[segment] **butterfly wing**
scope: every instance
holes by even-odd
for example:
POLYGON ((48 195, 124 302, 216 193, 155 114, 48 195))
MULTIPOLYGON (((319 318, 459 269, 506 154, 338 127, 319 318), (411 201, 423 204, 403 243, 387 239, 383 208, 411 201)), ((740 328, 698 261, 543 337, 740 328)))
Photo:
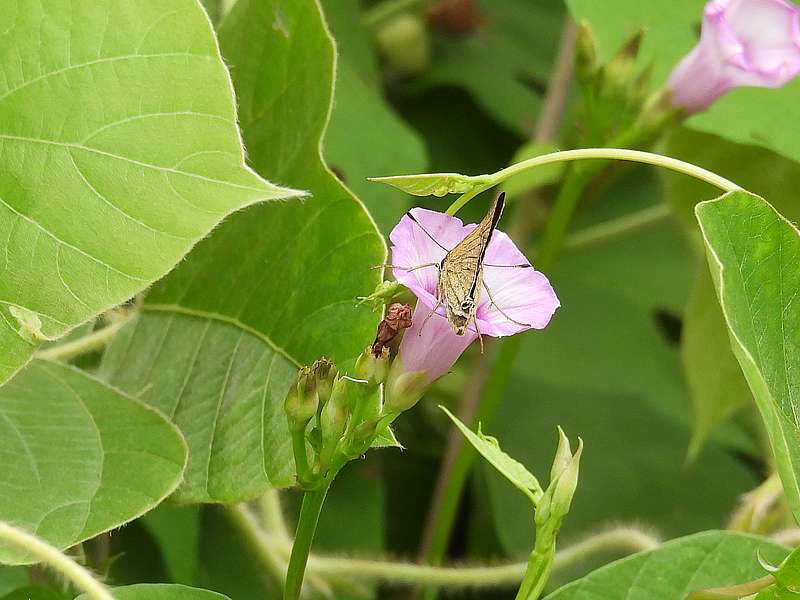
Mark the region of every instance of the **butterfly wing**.
POLYGON ((504 205, 504 194, 500 194, 480 224, 449 252, 441 263, 438 287, 439 300, 445 307, 448 319, 457 334, 463 335, 470 322, 475 316, 482 283, 482 273, 484 256, 494 230, 500 218, 504 205))

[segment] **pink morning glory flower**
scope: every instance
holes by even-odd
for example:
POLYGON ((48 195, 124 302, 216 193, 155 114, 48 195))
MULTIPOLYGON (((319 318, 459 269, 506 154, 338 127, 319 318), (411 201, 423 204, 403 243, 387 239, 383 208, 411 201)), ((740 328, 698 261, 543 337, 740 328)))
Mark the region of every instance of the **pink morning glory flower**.
POLYGON ((446 373, 463 352, 480 334, 495 337, 508 336, 531 328, 542 329, 547 325, 560 303, 547 278, 533 268, 528 260, 505 233, 495 230, 485 253, 483 276, 484 288, 480 290, 477 300, 476 322, 470 323, 464 335, 457 335, 447 320, 445 308, 437 303, 438 268, 431 266, 410 270, 414 267, 431 263, 440 264, 447 252, 458 244, 477 224, 464 225, 460 219, 441 213, 414 207, 391 232, 393 273, 397 280, 411 290, 418 299, 411 326, 405 333, 389 376, 387 401, 392 397, 392 386, 402 374, 407 382, 413 380, 420 396, 423 388, 446 373))
POLYGON ((713 0, 705 5, 700 43, 674 68, 667 83, 673 105, 692 113, 704 110, 718 98, 736 87, 749 86, 777 88, 794 78, 800 71, 800 27, 798 6, 783 0, 713 0))

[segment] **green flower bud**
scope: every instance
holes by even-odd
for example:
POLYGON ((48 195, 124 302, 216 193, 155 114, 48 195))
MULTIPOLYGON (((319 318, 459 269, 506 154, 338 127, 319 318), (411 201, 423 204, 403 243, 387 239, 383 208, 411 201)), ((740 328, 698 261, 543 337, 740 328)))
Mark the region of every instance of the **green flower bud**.
POLYGON ((348 405, 350 395, 348 389, 352 385, 359 385, 344 377, 337 377, 332 390, 329 401, 323 407, 320 414, 321 445, 320 462, 323 468, 328 465, 346 429, 351 410, 348 405))
POLYGON ((420 16, 408 12, 397 16, 378 27, 375 35, 377 47, 390 68, 402 76, 410 76, 422 73, 429 67, 431 60, 431 47, 429 34, 426 25, 420 16))
POLYGON ((358 358, 355 368, 355 374, 358 379, 363 379, 374 385, 380 385, 385 381, 389 370, 389 348, 383 347, 380 351, 380 355, 376 357, 373 353, 372 347, 367 347, 358 358))
POLYGON ((319 400, 320 407, 327 403, 331 395, 333 385, 338 373, 337 369, 333 362, 323 357, 314 362, 311 368, 315 378, 315 382, 319 400))
POLYGON ((396 358, 393 362, 386 381, 384 407, 384 414, 398 414, 413 407, 420 399, 431 383, 425 371, 405 372, 400 359, 396 358))
POLYGON ((559 441, 557 450, 551 469, 550 478, 550 482, 556 481, 564 471, 572 460, 572 453, 569 440, 560 426, 558 427, 559 441))
POLYGON ((563 470, 561 474, 555 482, 555 487, 552 496, 550 512, 558 518, 563 518, 569 511, 572 499, 577 486, 579 473, 579 465, 583 447, 582 439, 579 438, 579 444, 577 450, 563 470))
POLYGON ((592 81, 598 72, 598 56, 596 40, 591 27, 587 21, 581 21, 578 26, 578 31, 576 41, 575 66, 575 75, 579 82, 586 83, 592 81))
POLYGON ((353 431, 349 438, 347 445, 343 450, 348 458, 356 458, 364 454, 371 446, 377 433, 378 419, 370 419, 359 424, 353 431))
POLYGON ((284 407, 290 431, 303 431, 312 417, 316 415, 319 399, 316 388, 316 380, 309 367, 304 367, 299 370, 297 378, 290 388, 284 403, 284 407))
POLYGON ((607 97, 628 97, 634 87, 634 82, 637 76, 636 62, 645 30, 641 29, 629 39, 608 63, 601 69, 601 93, 607 97))

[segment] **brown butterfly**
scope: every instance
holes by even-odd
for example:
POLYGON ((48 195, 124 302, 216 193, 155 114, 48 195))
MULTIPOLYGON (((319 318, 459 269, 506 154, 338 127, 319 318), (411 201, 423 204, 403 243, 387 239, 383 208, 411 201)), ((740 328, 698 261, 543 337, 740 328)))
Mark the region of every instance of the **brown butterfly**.
POLYGON ((505 202, 505 194, 501 193, 494 201, 487 213, 478 226, 453 248, 449 250, 441 245, 414 217, 412 213, 406 213, 431 240, 447 252, 441 263, 430 263, 404 269, 409 271, 432 266, 437 267, 439 272, 437 287, 437 304, 433 311, 426 317, 425 322, 437 311, 440 306, 444 305, 447 319, 456 334, 463 335, 472 323, 483 347, 482 335, 477 326, 476 315, 481 290, 485 290, 491 303, 509 320, 520 325, 525 326, 507 315, 494 301, 491 292, 483 280, 483 266, 522 268, 531 265, 485 265, 484 260, 488 246, 502 214, 505 202))

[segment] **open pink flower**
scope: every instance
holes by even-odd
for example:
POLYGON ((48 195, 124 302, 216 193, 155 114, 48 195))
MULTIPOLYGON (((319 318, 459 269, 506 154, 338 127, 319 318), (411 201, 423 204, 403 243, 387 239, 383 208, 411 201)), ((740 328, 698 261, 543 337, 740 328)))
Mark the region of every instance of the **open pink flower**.
POLYGON ((674 68, 667 84, 674 105, 692 113, 704 110, 717 99, 735 87, 749 86, 778 88, 794 78, 800 71, 800 29, 798 8, 792 3, 782 0, 712 0, 705 5, 700 43, 674 68))
POLYGON ((560 304, 547 278, 535 269, 504 232, 494 232, 485 254, 483 276, 484 287, 478 293, 476 319, 462 336, 456 335, 446 317, 445 308, 439 304, 436 296, 439 271, 435 265, 411 270, 407 269, 431 263, 440 264, 447 252, 458 244, 476 225, 464 225, 460 219, 438 212, 415 208, 401 219, 390 235, 392 246, 392 262, 396 279, 410 289, 419 300, 414 313, 412 327, 405 332, 393 369, 408 373, 424 373, 424 380, 428 384, 446 373, 461 354, 480 334, 495 337, 507 336, 532 328, 541 329, 545 327, 560 304))

